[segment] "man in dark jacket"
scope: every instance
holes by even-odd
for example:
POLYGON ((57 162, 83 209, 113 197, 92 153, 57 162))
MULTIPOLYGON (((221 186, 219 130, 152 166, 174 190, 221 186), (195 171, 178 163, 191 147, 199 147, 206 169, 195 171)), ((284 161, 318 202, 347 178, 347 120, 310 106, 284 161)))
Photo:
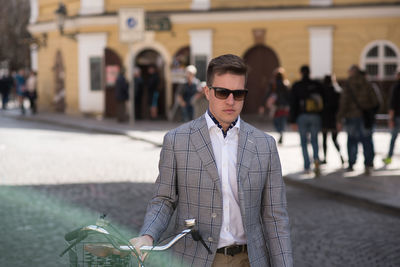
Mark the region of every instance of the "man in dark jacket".
POLYGON ((362 143, 364 156, 365 174, 369 175, 373 167, 374 151, 373 141, 372 137, 373 127, 367 127, 363 115, 363 110, 372 109, 378 105, 378 100, 371 85, 362 74, 358 66, 354 65, 349 68, 349 77, 341 95, 339 109, 337 116, 337 128, 339 132, 342 128, 342 122, 344 119, 346 131, 348 136, 347 144, 348 156, 348 171, 352 171, 357 158, 358 144, 360 142, 362 143))
POLYGON ((5 70, 1 78, 0 79, 0 91, 2 98, 2 109, 6 109, 7 108, 7 104, 9 99, 9 95, 11 90, 14 85, 14 81, 12 77, 9 73, 8 70, 5 70))
POLYGON ((318 140, 318 133, 321 127, 321 118, 320 116, 323 109, 323 89, 321 84, 314 80, 310 79, 310 70, 307 65, 303 65, 300 69, 302 79, 294 84, 291 91, 290 112, 289 121, 293 130, 297 130, 299 131, 304 161, 304 169, 306 173, 310 172, 310 161, 307 146, 307 135, 311 134, 311 143, 313 151, 314 167, 315 174, 318 178, 320 171, 319 167, 320 163, 318 153, 319 153, 318 140))

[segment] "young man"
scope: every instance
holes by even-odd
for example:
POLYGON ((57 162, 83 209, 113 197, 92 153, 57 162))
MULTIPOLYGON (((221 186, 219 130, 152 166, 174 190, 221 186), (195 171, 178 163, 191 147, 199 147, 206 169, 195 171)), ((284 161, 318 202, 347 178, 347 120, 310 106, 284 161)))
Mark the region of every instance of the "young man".
POLYGON ((182 112, 182 116, 184 123, 193 119, 194 112, 194 108, 191 101, 194 96, 198 91, 199 85, 199 80, 195 76, 197 71, 196 66, 190 65, 185 68, 185 76, 186 80, 184 84, 181 85, 178 91, 178 101, 180 105, 182 112))
POLYGON ((369 175, 373 168, 373 162, 375 154, 373 140, 373 125, 365 126, 365 119, 363 116, 363 109, 370 109, 376 107, 378 104, 378 100, 370 83, 366 79, 357 65, 352 65, 348 72, 349 76, 340 98, 339 110, 337 116, 337 130, 341 132, 343 123, 344 121, 347 134, 348 167, 346 171, 353 171, 353 166, 356 162, 359 142, 362 142, 364 156, 365 174, 369 175))
POLYGON ((321 84, 314 80, 310 79, 310 70, 308 65, 303 65, 300 69, 302 79, 294 83, 291 93, 290 114, 289 121, 293 130, 298 130, 300 137, 301 144, 304 162, 304 171, 309 174, 310 170, 310 162, 308 150, 308 136, 309 134, 313 152, 314 171, 317 178, 320 174, 319 148, 318 141, 318 134, 321 128, 321 113, 323 110, 323 89, 321 84))
POLYGON ((185 266, 227 266, 231 267, 242 266, 292 266, 292 257, 289 222, 286 204, 285 186, 282 178, 280 161, 275 141, 272 137, 241 120, 240 115, 247 92, 246 87, 247 67, 240 57, 228 54, 213 59, 209 64, 207 71, 207 85, 205 92, 210 107, 203 116, 167 133, 165 137, 159 163, 159 175, 156 182, 157 188, 153 198, 149 204, 140 236, 130 241, 137 248, 157 242, 167 227, 174 210, 177 209, 177 217, 175 221, 175 228, 178 232, 184 228, 184 220, 194 218, 197 222, 197 229, 212 253, 210 255, 202 244, 187 236, 174 246, 174 260, 185 266))

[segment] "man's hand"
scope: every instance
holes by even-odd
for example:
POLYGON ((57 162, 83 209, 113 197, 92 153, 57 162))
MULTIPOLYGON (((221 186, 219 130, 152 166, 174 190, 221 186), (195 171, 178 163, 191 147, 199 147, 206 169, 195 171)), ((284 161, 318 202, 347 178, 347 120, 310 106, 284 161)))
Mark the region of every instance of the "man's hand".
POLYGON ((141 254, 140 247, 145 246, 152 246, 153 244, 153 238, 149 235, 144 235, 139 237, 133 238, 129 241, 136 250, 141 257, 141 259, 143 262, 148 253, 141 254))
POLYGON ((293 131, 298 131, 298 125, 295 123, 291 123, 290 126, 293 131))

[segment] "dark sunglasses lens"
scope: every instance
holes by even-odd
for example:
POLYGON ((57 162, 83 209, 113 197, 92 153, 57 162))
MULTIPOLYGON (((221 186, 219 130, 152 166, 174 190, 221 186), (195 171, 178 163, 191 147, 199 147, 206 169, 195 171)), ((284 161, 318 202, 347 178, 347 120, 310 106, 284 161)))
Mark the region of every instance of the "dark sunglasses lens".
POLYGON ((230 93, 230 91, 226 89, 216 88, 215 91, 215 96, 220 99, 224 99, 228 98, 228 97, 230 93))
POLYGON ((235 100, 242 100, 245 98, 247 91, 245 90, 231 90, 220 88, 214 88, 215 92, 215 96, 220 99, 224 99, 228 98, 231 93, 232 93, 235 100))
POLYGON ((235 100, 242 100, 244 99, 246 95, 246 91, 244 90, 235 90, 237 91, 233 91, 233 95, 235 100))

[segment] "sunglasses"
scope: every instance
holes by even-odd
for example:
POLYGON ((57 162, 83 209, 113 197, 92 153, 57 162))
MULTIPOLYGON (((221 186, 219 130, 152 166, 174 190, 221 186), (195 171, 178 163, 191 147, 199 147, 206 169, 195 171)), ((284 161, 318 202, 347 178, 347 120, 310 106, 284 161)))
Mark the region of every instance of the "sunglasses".
POLYGON ((234 100, 238 101, 243 100, 246 96, 248 92, 248 90, 246 89, 232 90, 221 87, 209 87, 209 88, 214 90, 215 97, 219 99, 223 99, 223 100, 228 98, 230 94, 232 94, 234 98, 234 100))

